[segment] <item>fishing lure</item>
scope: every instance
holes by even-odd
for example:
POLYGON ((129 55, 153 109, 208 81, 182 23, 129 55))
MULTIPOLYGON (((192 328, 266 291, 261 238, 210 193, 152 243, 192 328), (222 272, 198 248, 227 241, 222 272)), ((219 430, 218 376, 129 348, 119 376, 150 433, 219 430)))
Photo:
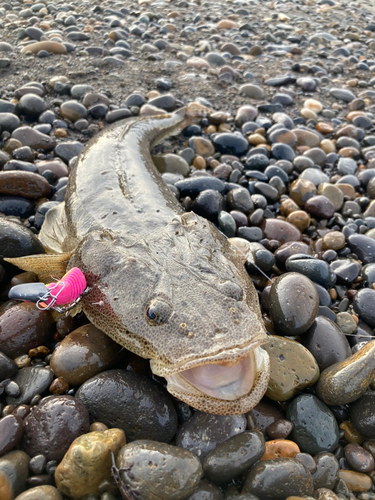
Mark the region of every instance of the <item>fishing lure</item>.
POLYGON ((79 268, 75 267, 67 272, 59 281, 45 285, 44 283, 28 283, 17 285, 11 288, 8 295, 9 299, 27 301, 36 303, 36 307, 41 310, 47 310, 52 309, 60 313, 68 312, 78 304, 82 297, 88 290, 85 276, 79 268))

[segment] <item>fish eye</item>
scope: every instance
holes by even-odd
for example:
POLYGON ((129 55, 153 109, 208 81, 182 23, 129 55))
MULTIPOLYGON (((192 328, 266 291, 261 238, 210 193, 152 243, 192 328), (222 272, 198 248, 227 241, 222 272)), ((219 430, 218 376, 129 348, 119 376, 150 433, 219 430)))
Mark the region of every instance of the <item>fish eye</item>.
POLYGON ((152 326, 160 325, 166 322, 170 316, 172 312, 172 307, 169 303, 162 299, 153 299, 148 305, 146 309, 146 319, 148 323, 152 326))
POLYGON ((241 287, 235 283, 231 281, 225 281, 219 285, 220 291, 227 296, 234 299, 238 301, 242 299, 243 297, 243 291, 241 287))

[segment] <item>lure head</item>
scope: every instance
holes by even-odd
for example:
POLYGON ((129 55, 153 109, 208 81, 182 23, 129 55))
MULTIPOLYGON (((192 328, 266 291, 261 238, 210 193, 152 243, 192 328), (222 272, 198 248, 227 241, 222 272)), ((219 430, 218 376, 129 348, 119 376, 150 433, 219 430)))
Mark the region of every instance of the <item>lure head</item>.
POLYGON ((241 262, 225 238, 215 227, 199 216, 191 213, 177 216, 164 228, 146 240, 123 237, 110 232, 91 232, 81 243, 73 255, 71 264, 80 268, 85 274, 90 291, 82 300, 84 312, 94 324, 123 346, 141 356, 150 359, 153 373, 167 378, 169 392, 202 411, 225 414, 243 413, 255 406, 265 392, 268 382, 268 356, 259 346, 267 340, 256 292, 241 262))

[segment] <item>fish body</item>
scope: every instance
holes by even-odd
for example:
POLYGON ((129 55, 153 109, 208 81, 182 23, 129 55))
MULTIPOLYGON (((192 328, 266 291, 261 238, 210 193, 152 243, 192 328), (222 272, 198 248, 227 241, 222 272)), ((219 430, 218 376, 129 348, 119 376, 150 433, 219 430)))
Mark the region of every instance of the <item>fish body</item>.
POLYGON ((84 273, 89 291, 82 298, 82 309, 92 323, 130 351, 150 360, 153 373, 167 378, 167 388, 173 395, 200 410, 217 414, 237 414, 246 412, 256 405, 267 389, 269 373, 268 354, 260 347, 267 339, 260 311, 257 294, 240 258, 223 234, 210 222, 193 213, 186 213, 162 179, 151 158, 150 149, 164 138, 182 129, 190 121, 189 111, 182 109, 170 115, 130 119, 116 123, 91 140, 80 155, 68 181, 65 203, 49 211, 40 234, 40 239, 49 254, 69 256, 67 268, 78 267, 84 273))

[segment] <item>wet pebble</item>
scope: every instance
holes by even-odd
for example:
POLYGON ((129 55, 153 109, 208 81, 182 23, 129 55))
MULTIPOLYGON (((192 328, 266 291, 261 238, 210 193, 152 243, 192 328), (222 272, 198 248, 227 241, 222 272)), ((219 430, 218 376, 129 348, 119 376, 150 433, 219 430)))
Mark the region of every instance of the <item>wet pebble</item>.
POLYGON ((362 320, 372 327, 375 327, 375 316, 374 312, 375 296, 375 290, 371 289, 363 288, 356 293, 353 300, 353 306, 355 311, 359 315, 362 320))
POLYGON ((375 395, 371 391, 367 392, 354 402, 350 406, 349 410, 350 418, 353 424, 357 430, 359 432, 364 436, 371 439, 375 438, 375 395))
POLYGON ((337 458, 331 453, 326 452, 322 452, 314 455, 314 460, 316 464, 316 470, 312 474, 315 489, 324 488, 333 489, 337 482, 339 475, 339 469, 340 467, 337 458))
POLYGON ((28 468, 30 457, 24 452, 20 450, 14 450, 1 457, 0 458, 0 492, 4 493, 6 500, 11 500, 25 490, 26 482, 29 473, 28 468))
POLYGON ((55 476, 56 485, 62 493, 73 499, 78 499, 91 494, 95 495, 99 493, 99 487, 104 481, 111 482, 111 450, 116 455, 126 443, 126 439, 123 431, 119 429, 110 429, 99 432, 90 432, 75 439, 70 446, 63 459, 56 469, 55 476))
POLYGON ((76 398, 86 406, 92 420, 99 421, 105 424, 110 428, 115 427, 123 429, 128 440, 134 440, 141 437, 159 441, 170 442, 176 433, 177 427, 177 415, 171 399, 167 392, 158 384, 144 375, 120 369, 113 369, 101 373, 93 377, 82 384, 76 394, 76 398))
POLYGON ((304 495, 312 495, 314 490, 311 474, 303 464, 291 458, 279 458, 271 460, 267 460, 260 462, 253 467, 247 476, 244 483, 242 493, 248 492, 257 496, 265 500, 283 500, 287 497, 293 496, 300 497, 304 495))
POLYGON ((50 396, 42 400, 38 406, 34 407, 24 422, 24 435, 22 441, 23 448, 28 454, 31 457, 41 454, 45 456, 48 460, 53 460, 60 461, 68 450, 72 442, 79 436, 89 432, 89 415, 87 410, 83 404, 73 396, 50 396))
POLYGON ((80 385, 92 377, 114 365, 121 357, 123 349, 120 345, 116 343, 92 324, 88 324, 83 326, 72 332, 63 339, 54 351, 51 358, 50 363, 51 368, 57 377, 63 377, 70 385, 75 386, 80 385))
POLYGON ((323 316, 317 316, 308 331, 303 335, 302 340, 303 345, 311 352, 318 364, 321 371, 334 364, 345 360, 351 355, 351 351, 349 343, 347 339, 338 325, 327 318, 323 316))
POLYGON ((327 451, 332 452, 336 448, 339 438, 339 430, 336 420, 334 416, 327 406, 316 397, 310 394, 302 394, 294 399, 289 405, 287 409, 287 418, 295 425, 290 436, 299 446, 302 451, 314 455, 317 453, 327 451))
POLYGON ((309 329, 315 319, 318 311, 319 301, 319 297, 316 289, 310 279, 298 273, 286 273, 278 278, 272 285, 270 295, 270 313, 272 321, 279 332, 288 335, 294 335, 303 333, 309 329))
POLYGON ((375 465, 374 458, 371 454, 359 445, 354 443, 350 443, 345 446, 345 457, 348 461, 355 471, 362 472, 370 472, 374 469, 375 465))
POLYGON ((246 420, 243 415, 233 416, 228 416, 212 415, 200 412, 196 412, 192 418, 186 423, 181 426, 176 437, 176 445, 186 449, 194 453, 203 462, 209 453, 216 448, 219 444, 235 435, 243 433, 246 428, 246 420))
POLYGON ((233 436, 223 442, 218 444, 215 449, 210 452, 203 461, 203 469, 205 476, 216 484, 219 484, 228 482, 250 469, 263 455, 265 451, 265 443, 262 433, 258 431, 246 431, 233 436))
POLYGON ((0 456, 4 455, 16 447, 22 437, 23 433, 23 420, 19 416, 13 415, 9 415, 0 419, 0 456))
POLYGON ((308 350, 299 343, 295 341, 281 337, 270 335, 268 343, 263 346, 270 357, 270 377, 268 387, 266 392, 266 396, 275 401, 285 401, 289 399, 298 391, 306 387, 313 385, 319 378, 319 368, 314 358, 308 350))
POLYGON ((29 349, 45 344, 50 340, 54 331, 54 323, 52 315, 49 311, 41 311, 32 303, 28 302, 24 302, 15 305, 0 314, 0 324, 1 346, 2 352, 11 358, 16 358, 16 357, 27 353, 29 349))
POLYGON ((186 498, 198 487, 202 474, 202 467, 198 458, 189 451, 178 447, 143 439, 126 445, 119 452, 116 462, 119 469, 120 487, 122 494, 135 493, 145 500, 153 500, 158 497, 167 500, 172 500, 176 498, 186 498), (130 468, 126 465, 131 464, 130 468))

